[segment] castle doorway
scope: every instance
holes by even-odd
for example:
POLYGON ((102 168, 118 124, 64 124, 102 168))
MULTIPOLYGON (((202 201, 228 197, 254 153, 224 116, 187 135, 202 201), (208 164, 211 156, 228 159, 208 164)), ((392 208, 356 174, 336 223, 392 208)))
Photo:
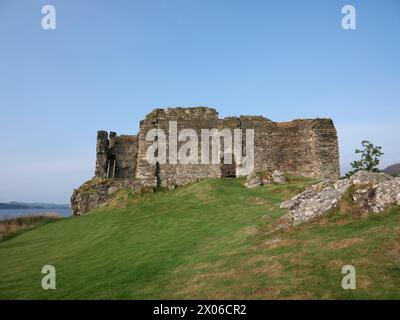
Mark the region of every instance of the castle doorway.
POLYGON ((231 158, 232 159, 231 163, 225 163, 224 158, 225 155, 222 156, 221 161, 221 177, 226 178, 236 178, 236 165, 235 161, 234 156, 233 154, 227 154, 227 159, 231 158))

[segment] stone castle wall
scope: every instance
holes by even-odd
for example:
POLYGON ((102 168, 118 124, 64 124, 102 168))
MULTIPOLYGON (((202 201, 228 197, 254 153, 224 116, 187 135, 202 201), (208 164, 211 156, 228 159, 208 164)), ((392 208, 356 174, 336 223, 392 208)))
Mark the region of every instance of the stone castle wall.
POLYGON ((96 165, 95 176, 103 178, 113 178, 117 179, 132 178, 136 176, 136 169, 138 146, 138 136, 134 135, 123 135, 119 136, 114 132, 107 133, 106 131, 98 131, 97 135, 96 158, 96 165))
MULTIPOLYGON (((218 178, 224 175, 224 164, 169 164, 169 146, 167 142, 167 164, 149 164, 146 158, 147 149, 155 142, 146 140, 146 135, 150 129, 161 129, 169 137, 169 121, 177 121, 177 132, 183 129, 193 129, 197 134, 199 143, 198 148, 200 162, 200 153, 201 129, 232 129, 243 129, 243 143, 245 147, 245 135, 246 129, 254 129, 254 141, 255 171, 268 171, 279 170, 289 174, 304 176, 314 178, 328 178, 335 179, 339 177, 339 157, 337 135, 332 120, 328 119, 314 119, 296 120, 289 122, 275 122, 260 116, 250 116, 230 117, 219 119, 215 109, 205 107, 181 108, 156 109, 150 113, 141 121, 139 134, 130 136, 124 135, 118 136, 112 132, 99 131, 97 138, 96 176, 123 179, 136 178, 151 181, 160 186, 180 185, 206 178, 218 178)), ((186 141, 178 142, 177 151, 186 141)), ((221 155, 224 143, 221 142, 221 155)))
POLYGON ((221 127, 225 127, 247 129, 254 129, 255 133, 254 142, 255 166, 255 171, 270 171, 279 170, 289 174, 309 177, 314 178, 339 178, 339 158, 337 134, 332 121, 329 119, 295 120, 291 122, 287 122, 277 123, 265 118, 256 116, 242 116, 238 118, 228 118, 221 120, 221 127))
MULTIPOLYGON (((167 164, 160 164, 158 172, 156 166, 149 164, 146 158, 146 153, 149 146, 153 144, 153 141, 148 142, 145 138, 148 131, 153 128, 162 129, 168 138, 171 133, 169 131, 169 121, 177 121, 177 132, 189 128, 195 130, 199 138, 202 129, 218 129, 218 115, 215 109, 198 107, 200 108, 187 108, 157 109, 150 113, 140 124, 137 174, 137 178, 148 179, 154 178, 157 171, 160 186, 177 185, 181 185, 190 182, 196 181, 203 178, 216 178, 220 176, 220 164, 210 164, 169 164, 169 144, 167 143, 167 164)), ((177 142, 177 151, 186 142, 177 142)), ((199 149, 199 159, 200 157, 200 147, 199 149)))
MULTIPOLYGON (((135 193, 152 191, 155 186, 173 187, 206 178, 218 178, 228 176, 238 176, 241 172, 240 161, 234 158, 231 164, 224 163, 224 139, 220 141, 220 157, 214 165, 211 161, 211 140, 209 147, 209 164, 170 164, 169 143, 166 143, 167 163, 150 164, 145 157, 148 149, 155 141, 146 141, 146 136, 150 129, 162 129, 167 138, 174 133, 169 131, 171 121, 176 121, 177 134, 183 129, 193 129, 198 140, 198 159, 201 163, 201 129, 215 129, 220 132, 228 128, 234 137, 234 129, 242 129, 242 153, 246 157, 246 129, 254 129, 254 171, 259 172, 266 171, 271 172, 277 170, 287 174, 324 179, 337 179, 339 175, 339 157, 337 135, 333 122, 329 119, 309 119, 277 123, 260 116, 247 116, 219 118, 216 109, 201 107, 194 108, 180 108, 156 109, 147 115, 141 123, 138 135, 118 135, 114 132, 98 131, 97 136, 95 177, 73 191, 71 206, 74 217, 107 204, 114 194, 121 189, 128 188, 135 193)), ((175 150, 179 150, 186 141, 178 141, 175 150)))

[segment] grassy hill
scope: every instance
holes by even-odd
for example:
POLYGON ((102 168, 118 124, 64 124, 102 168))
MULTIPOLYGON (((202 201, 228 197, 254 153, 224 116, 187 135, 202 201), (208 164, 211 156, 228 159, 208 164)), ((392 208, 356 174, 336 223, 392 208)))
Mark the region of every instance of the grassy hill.
POLYGON ((78 218, 64 219, 46 224, 0 243, 0 299, 149 299, 194 299, 297 299, 400 298, 400 209, 396 208, 383 213, 362 217, 336 212, 307 224, 281 231, 270 233, 271 227, 286 211, 278 208, 276 204, 300 191, 311 182, 303 179, 292 179, 288 184, 246 189, 239 180, 207 180, 170 191, 159 191, 154 194, 132 195, 128 190, 120 190, 109 206, 78 218), (55 266, 57 273, 57 289, 44 291, 41 287, 41 267, 47 264, 55 266), (341 289, 342 265, 353 264, 357 271, 357 290, 345 290, 341 289))

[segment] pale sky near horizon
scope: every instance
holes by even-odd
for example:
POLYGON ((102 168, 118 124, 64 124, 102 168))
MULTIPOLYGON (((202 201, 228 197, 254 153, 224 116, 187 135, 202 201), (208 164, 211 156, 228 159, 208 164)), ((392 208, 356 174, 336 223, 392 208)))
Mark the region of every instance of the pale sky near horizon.
POLYGON ((155 107, 206 105, 216 108, 221 116, 262 115, 275 121, 287 121, 297 118, 332 117, 338 131, 342 174, 349 169, 349 163, 355 159, 354 150, 364 138, 384 148, 381 168, 400 161, 398 125, 400 112, 400 1, 392 0, 325 0, 289 0, 277 1, 255 0, 158 0, 124 1, 64 0, 0 0, 0 169, 0 202, 14 201, 67 203, 73 190, 94 175, 96 131, 101 129, 136 135, 140 120, 155 107), (341 26, 341 8, 347 4, 354 5, 357 13, 357 30, 344 30, 341 26), (57 29, 45 31, 41 27, 42 7, 48 4, 56 7, 57 29))

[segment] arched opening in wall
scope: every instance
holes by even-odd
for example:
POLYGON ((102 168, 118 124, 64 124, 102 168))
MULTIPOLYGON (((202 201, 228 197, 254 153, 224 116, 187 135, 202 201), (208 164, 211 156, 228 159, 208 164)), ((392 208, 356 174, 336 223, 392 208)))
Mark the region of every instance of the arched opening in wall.
POLYGON ((108 158, 107 170, 106 177, 106 178, 110 178, 114 179, 115 178, 116 166, 116 160, 115 155, 110 155, 108 158))
POLYGON ((160 187, 161 187, 161 183, 160 170, 160 166, 159 162, 156 162, 155 168, 155 172, 156 182, 157 188, 160 187))
POLYGON ((226 178, 236 178, 236 165, 235 161, 234 156, 233 154, 226 154, 221 157, 221 177, 226 178), (227 160, 226 162, 225 160, 225 156, 227 160), (230 162, 229 159, 232 159, 230 162), (224 163, 227 162, 229 163, 224 163))

